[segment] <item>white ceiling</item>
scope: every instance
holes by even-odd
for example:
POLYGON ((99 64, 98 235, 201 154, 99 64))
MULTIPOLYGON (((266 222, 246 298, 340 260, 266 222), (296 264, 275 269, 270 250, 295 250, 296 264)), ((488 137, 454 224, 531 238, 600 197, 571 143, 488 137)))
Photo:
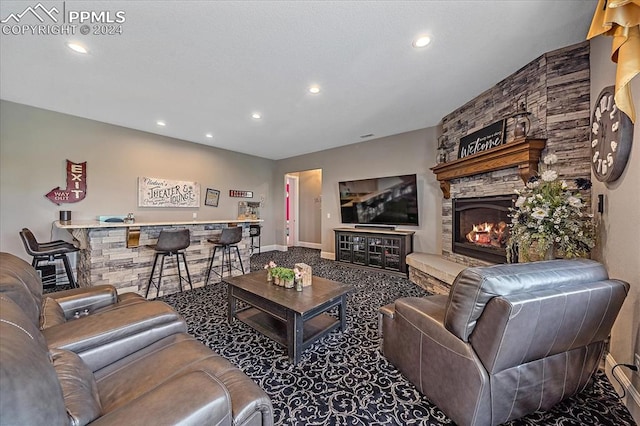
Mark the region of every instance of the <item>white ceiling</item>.
MULTIPOLYGON (((280 159, 437 125, 440 119, 545 52, 585 40, 597 0, 419 1, 41 1, 46 9, 71 10, 125 12, 121 35, 81 35, 77 27, 75 35, 0 35, 0 95, 2 99, 267 158, 280 159), (413 38, 422 33, 432 36, 432 43, 424 49, 412 48, 413 38), (77 54, 66 47, 68 41, 81 42, 90 52, 86 55, 77 54), (314 82, 322 87, 321 93, 312 96, 306 89, 314 82), (261 121, 250 118, 254 110, 263 113, 261 121), (163 129, 155 123, 158 119, 168 123, 163 129)), ((0 19, 4 20, 39 1, 1 1, 0 19)), ((26 13, 19 24, 39 24, 34 16, 26 13)))

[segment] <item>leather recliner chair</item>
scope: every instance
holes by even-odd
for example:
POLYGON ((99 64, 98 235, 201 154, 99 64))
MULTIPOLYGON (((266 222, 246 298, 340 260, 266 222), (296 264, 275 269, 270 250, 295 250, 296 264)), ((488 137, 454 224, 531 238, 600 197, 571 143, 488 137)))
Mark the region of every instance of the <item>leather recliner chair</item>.
POLYGON ((596 261, 579 259, 467 268, 456 277, 449 295, 401 298, 379 310, 383 353, 418 389, 458 425, 496 425, 539 410, 547 410, 559 402, 583 390, 598 367, 611 329, 630 286, 622 281, 609 279, 605 268, 596 261))

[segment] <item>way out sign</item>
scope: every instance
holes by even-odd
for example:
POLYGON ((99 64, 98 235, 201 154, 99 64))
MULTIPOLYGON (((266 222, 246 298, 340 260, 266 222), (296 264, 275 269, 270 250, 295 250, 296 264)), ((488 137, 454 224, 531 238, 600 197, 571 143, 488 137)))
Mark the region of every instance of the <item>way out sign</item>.
POLYGON ((69 160, 66 160, 66 169, 67 173, 66 184, 66 189, 62 189, 58 186, 50 191, 45 195, 49 200, 58 205, 62 203, 73 203, 78 202, 84 199, 86 195, 87 185, 87 162, 78 163, 74 163, 69 160))

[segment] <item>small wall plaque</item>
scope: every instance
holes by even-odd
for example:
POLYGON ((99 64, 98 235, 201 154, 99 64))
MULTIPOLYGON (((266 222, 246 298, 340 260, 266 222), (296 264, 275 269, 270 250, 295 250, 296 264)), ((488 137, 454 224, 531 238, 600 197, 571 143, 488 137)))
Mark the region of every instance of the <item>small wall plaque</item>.
POLYGON ((235 190, 229 190, 229 195, 230 197, 243 198, 253 198, 253 191, 235 190))
POLYGON ((218 207, 220 191, 218 190, 207 188, 206 196, 205 201, 205 205, 209 206, 218 207))

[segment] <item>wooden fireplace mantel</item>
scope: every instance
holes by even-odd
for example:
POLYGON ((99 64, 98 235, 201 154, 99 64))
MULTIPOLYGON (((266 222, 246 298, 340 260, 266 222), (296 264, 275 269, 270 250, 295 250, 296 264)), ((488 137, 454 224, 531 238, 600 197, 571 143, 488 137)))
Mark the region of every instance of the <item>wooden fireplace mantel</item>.
POLYGON ((446 163, 439 164, 431 169, 440 183, 440 187, 446 199, 450 198, 450 180, 475 175, 481 173, 517 166, 522 180, 526 183, 531 176, 537 173, 540 154, 546 145, 546 139, 535 139, 521 138, 497 147, 446 163))

